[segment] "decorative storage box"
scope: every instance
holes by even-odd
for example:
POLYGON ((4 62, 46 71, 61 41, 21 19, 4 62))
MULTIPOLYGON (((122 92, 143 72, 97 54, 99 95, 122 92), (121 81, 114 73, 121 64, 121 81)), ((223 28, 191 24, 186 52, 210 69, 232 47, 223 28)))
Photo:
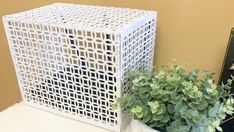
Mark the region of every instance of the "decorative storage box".
POLYGON ((107 7, 67 4, 58 3, 54 4, 19 13, 5 16, 3 18, 4 25, 8 40, 11 53, 15 67, 20 88, 23 100, 25 104, 58 114, 67 117, 85 122, 115 131, 120 131, 127 126, 131 118, 126 112, 122 110, 112 111, 111 107, 117 97, 128 91, 125 75, 128 70, 137 69, 145 66, 152 67, 154 50, 156 25, 156 12, 132 9, 128 9, 107 7))

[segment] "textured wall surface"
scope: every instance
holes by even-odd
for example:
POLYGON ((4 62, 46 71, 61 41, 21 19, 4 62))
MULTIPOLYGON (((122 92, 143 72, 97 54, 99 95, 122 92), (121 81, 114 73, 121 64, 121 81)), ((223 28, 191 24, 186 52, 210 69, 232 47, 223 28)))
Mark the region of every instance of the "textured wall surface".
MULTIPOLYGON (((155 56, 155 65, 158 67, 164 64, 166 64, 174 58, 178 59, 181 62, 188 64, 188 71, 193 67, 197 67, 215 72, 217 81, 220 72, 226 47, 227 45, 229 34, 231 29, 234 25, 234 10, 233 6, 234 2, 233 0, 226 0, 224 1, 216 0, 141 0, 66 0, 60 0, 60 2, 66 2, 82 4, 111 6, 156 10, 158 11, 157 38, 155 56)), ((5 35, 2 22, 0 24, 0 111, 15 103, 21 99, 19 90, 13 65, 5 35)), ((0 16, 30 9, 59 1, 51 0, 44 1, 20 0, 21 1, 13 0, 9 0, 1 3, 0 6, 0 16)))

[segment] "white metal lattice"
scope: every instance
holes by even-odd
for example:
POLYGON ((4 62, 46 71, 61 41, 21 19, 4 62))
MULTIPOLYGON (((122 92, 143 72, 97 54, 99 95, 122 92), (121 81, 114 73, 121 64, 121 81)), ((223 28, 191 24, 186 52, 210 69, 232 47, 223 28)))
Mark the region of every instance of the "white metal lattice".
POLYGON ((119 110, 115 112, 111 110, 111 106, 117 97, 128 91, 125 75, 128 69, 137 69, 146 66, 151 67, 153 63, 153 59, 156 25, 156 12, 133 9, 93 6, 70 4, 56 3, 50 5, 19 13, 4 16, 3 19, 5 30, 7 34, 9 45, 14 63, 21 92, 23 99, 26 104, 74 119, 79 120, 109 129, 115 131, 120 131, 127 125, 130 120, 128 112, 119 110))

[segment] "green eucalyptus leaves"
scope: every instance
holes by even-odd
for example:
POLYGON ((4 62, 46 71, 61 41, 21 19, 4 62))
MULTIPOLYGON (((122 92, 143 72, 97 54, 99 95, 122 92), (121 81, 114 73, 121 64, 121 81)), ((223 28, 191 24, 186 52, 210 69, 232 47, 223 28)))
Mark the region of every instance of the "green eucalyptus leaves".
POLYGON ((199 77, 199 70, 196 69, 189 73, 186 73, 184 65, 167 65, 160 69, 159 73, 153 73, 152 71, 142 70, 137 71, 129 75, 129 86, 132 94, 125 95, 117 100, 117 103, 113 107, 115 108, 120 107, 131 111, 136 119, 140 120, 149 126, 160 131, 177 132, 209 132, 222 131, 220 124, 227 114, 233 114, 234 106, 234 101, 230 94, 229 90, 233 80, 233 78, 228 80, 227 84, 217 85, 214 83, 212 74, 205 72, 205 76, 199 77))

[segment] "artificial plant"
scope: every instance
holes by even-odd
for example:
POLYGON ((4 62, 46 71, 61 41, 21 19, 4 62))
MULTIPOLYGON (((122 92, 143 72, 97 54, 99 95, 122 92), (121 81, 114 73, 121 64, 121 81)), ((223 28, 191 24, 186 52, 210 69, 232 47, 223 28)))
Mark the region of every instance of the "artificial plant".
POLYGON ((185 70, 185 66, 178 64, 171 64, 161 68, 159 72, 155 73, 149 70, 140 70, 130 73, 128 77, 128 84, 130 88, 130 94, 126 94, 120 98, 118 98, 114 108, 120 107, 129 110, 133 113, 135 119, 139 120, 146 124, 152 128, 162 131, 175 132, 215 132, 215 130, 222 131, 220 124, 227 114, 231 115, 233 113, 234 105, 234 101, 229 91, 231 85, 234 78, 229 79, 226 84, 216 85, 213 78, 213 74, 205 71, 203 76, 200 77, 199 70, 195 69, 188 73, 185 70))

